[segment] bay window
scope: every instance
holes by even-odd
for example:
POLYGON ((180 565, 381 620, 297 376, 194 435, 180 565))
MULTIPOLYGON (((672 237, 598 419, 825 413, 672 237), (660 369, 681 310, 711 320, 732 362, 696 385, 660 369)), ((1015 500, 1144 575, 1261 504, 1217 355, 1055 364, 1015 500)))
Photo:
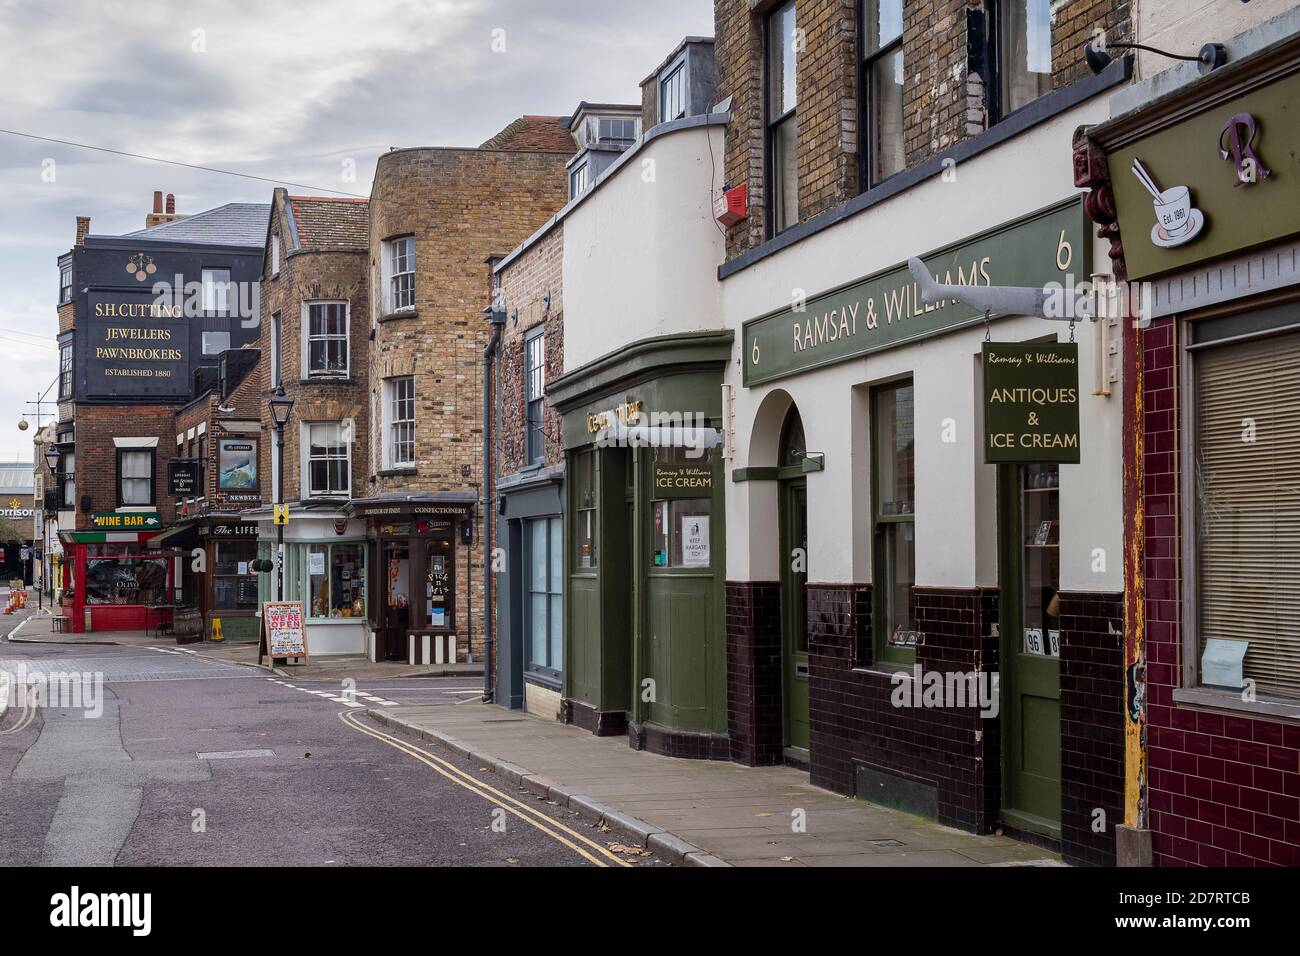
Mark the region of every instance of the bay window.
POLYGON ((407 467, 415 464, 415 392, 414 377, 406 376, 389 380, 386 384, 388 413, 388 467, 407 467))
POLYGON ((349 308, 347 302, 314 302, 305 304, 306 320, 304 324, 307 377, 326 376, 347 376, 350 367, 349 346, 349 308))
POLYGON ((383 266, 383 280, 384 312, 389 313, 414 309, 415 271, 414 238, 409 236, 389 240, 384 243, 383 266))

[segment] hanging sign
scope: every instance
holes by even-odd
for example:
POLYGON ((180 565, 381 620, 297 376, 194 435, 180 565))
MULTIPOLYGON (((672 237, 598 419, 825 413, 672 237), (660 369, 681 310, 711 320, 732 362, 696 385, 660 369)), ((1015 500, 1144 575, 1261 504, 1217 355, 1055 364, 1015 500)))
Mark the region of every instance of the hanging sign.
POLYGON ((1076 343, 1052 343, 1042 344, 985 342, 982 349, 984 389, 984 459, 986 463, 1078 463, 1080 459, 1080 437, 1078 347, 1076 343))
POLYGON ((263 602, 262 607, 262 631, 258 661, 260 665, 264 653, 272 660, 287 658, 300 658, 305 660, 308 656, 307 639, 304 622, 303 602, 263 602))
POLYGON ((168 483, 170 496, 178 498, 195 497, 198 486, 198 461, 193 459, 177 459, 168 463, 168 483))

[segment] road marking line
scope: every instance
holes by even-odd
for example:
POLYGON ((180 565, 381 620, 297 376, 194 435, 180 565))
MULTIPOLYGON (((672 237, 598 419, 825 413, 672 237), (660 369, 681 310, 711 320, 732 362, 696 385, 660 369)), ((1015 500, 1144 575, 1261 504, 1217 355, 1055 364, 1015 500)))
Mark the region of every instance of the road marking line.
POLYGON ((340 720, 354 729, 380 740, 418 760, 449 780, 518 817, 598 866, 609 867, 611 861, 618 866, 631 867, 631 863, 617 856, 605 847, 530 806, 461 770, 453 764, 425 750, 391 735, 362 725, 356 719, 354 710, 339 713, 340 720), (561 835, 557 830, 567 834, 598 853, 606 859, 592 856, 587 850, 561 835))

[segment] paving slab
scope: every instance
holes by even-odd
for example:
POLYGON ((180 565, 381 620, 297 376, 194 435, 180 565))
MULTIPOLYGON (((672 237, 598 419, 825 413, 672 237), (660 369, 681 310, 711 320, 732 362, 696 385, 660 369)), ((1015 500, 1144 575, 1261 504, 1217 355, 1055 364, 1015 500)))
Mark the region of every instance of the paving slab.
POLYGON ((533 790, 562 795, 567 806, 594 820, 609 819, 612 833, 633 833, 664 856, 684 865, 739 866, 956 866, 1059 865, 1057 854, 1002 836, 982 836, 959 831, 907 813, 812 787, 806 772, 789 767, 748 768, 730 762, 677 759, 630 749, 625 737, 597 738, 579 728, 473 700, 468 702, 419 705, 369 711, 378 723, 423 737, 435 745, 471 751, 478 761, 533 790))

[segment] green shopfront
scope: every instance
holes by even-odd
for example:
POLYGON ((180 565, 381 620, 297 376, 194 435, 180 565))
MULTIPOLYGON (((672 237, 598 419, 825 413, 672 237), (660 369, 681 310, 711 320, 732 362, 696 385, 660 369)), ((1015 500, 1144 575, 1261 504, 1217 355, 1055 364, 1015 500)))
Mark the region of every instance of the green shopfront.
POLYGON ((731 332, 693 332, 639 341, 570 372, 550 384, 547 398, 562 416, 566 456, 565 547, 566 594, 561 718, 601 736, 627 733, 634 747, 675 756, 717 759, 729 758, 724 593, 725 513, 722 474, 722 374, 732 350, 731 332))

